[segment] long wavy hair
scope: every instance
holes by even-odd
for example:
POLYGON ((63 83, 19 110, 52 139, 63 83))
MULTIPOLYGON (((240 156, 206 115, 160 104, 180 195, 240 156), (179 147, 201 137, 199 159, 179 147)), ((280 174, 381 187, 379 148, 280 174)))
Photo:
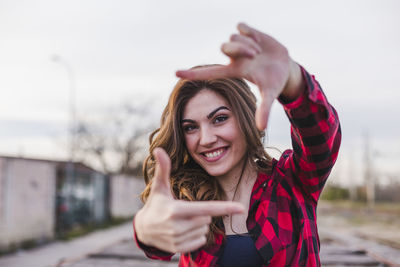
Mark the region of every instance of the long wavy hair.
MULTIPOLYGON (((179 80, 171 94, 167 105, 162 114, 160 127, 151 133, 149 139, 150 145, 149 154, 143 163, 143 170, 146 186, 141 195, 142 202, 146 202, 149 194, 155 169, 155 160, 153 156, 153 150, 157 147, 164 148, 171 160, 171 173, 170 178, 172 193, 176 199, 191 201, 224 200, 224 192, 216 179, 211 176, 194 161, 186 149, 184 133, 181 123, 184 109, 188 101, 203 89, 211 90, 225 98, 238 122, 247 144, 247 151, 243 168, 242 175, 247 164, 251 164, 259 172, 269 173, 271 169, 271 158, 264 149, 262 142, 264 132, 257 129, 255 121, 256 98, 245 81, 239 78, 222 78, 220 79, 191 81, 183 79, 179 80)), ((221 228, 222 217, 214 217, 210 226, 210 230, 207 236, 207 242, 206 246, 211 245, 215 242, 214 237, 216 233, 225 235, 221 228)))

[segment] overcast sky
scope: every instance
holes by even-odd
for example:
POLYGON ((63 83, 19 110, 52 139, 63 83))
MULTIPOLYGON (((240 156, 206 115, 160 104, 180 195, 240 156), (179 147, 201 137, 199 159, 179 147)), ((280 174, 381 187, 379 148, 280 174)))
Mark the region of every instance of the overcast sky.
MULTIPOLYGON (((362 147, 362 133, 368 131, 374 149, 381 151, 379 165, 391 162, 392 169, 399 172, 400 154, 399 114, 400 110, 400 1, 394 0, 260 1, 214 1, 208 0, 194 1, 74 0, 63 1, 49 0, 0 0, 0 154, 34 156, 49 158, 66 156, 59 141, 64 138, 68 120, 69 80, 64 66, 51 60, 52 55, 57 54, 70 65, 75 75, 76 91, 76 104, 78 116, 86 116, 102 108, 112 106, 127 100, 151 99, 154 104, 154 111, 160 112, 176 80, 174 73, 177 69, 210 63, 228 63, 218 48, 235 30, 236 24, 242 21, 272 35, 288 48, 292 57, 317 77, 330 101, 338 109, 343 131, 343 154, 358 157, 362 147)), ((284 149, 290 145, 288 123, 279 104, 275 104, 269 128, 269 144, 284 149)))

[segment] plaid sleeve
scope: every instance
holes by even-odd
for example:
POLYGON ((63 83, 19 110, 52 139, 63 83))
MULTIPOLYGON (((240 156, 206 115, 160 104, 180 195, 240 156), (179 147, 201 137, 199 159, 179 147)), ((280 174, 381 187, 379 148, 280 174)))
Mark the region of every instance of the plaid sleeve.
POLYGON ((304 94, 294 101, 289 103, 280 96, 279 100, 283 105, 285 111, 291 123, 291 133, 293 152, 286 162, 285 167, 291 171, 294 178, 299 181, 304 191, 309 193, 312 199, 316 203, 321 193, 327 178, 337 158, 341 140, 341 131, 338 116, 336 111, 328 102, 319 84, 312 75, 308 73, 301 67, 302 74, 306 84, 306 89, 304 94))
POLYGON ((154 247, 151 247, 146 245, 139 241, 139 240, 137 237, 135 229, 135 222, 134 224, 135 217, 133 220, 133 237, 138 247, 143 250, 147 257, 151 258, 152 259, 162 260, 166 261, 170 261, 173 254, 168 252, 163 251, 154 247))

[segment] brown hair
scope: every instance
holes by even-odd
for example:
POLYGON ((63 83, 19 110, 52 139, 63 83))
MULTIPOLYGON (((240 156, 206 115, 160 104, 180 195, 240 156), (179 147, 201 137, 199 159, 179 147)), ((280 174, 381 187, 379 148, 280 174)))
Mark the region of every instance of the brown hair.
MULTIPOLYGON (((264 133, 256 128, 255 118, 256 104, 256 98, 245 81, 239 78, 223 78, 221 79, 192 81, 183 79, 179 80, 170 96, 169 101, 162 114, 161 121, 161 126, 152 133, 149 138, 150 144, 149 154, 145 160, 143 166, 144 178, 147 185, 140 197, 144 203, 147 200, 151 186, 151 182, 155 169, 155 160, 152 153, 156 147, 161 147, 166 151, 171 160, 171 187, 175 198, 190 201, 223 200, 224 193, 217 181, 205 171, 194 161, 186 150, 184 133, 181 125, 181 121, 186 103, 200 91, 204 89, 211 90, 219 94, 226 99, 232 109, 233 114, 238 120, 240 129, 246 138, 247 148, 247 153, 245 157, 250 164, 254 166, 256 170, 260 172, 269 173, 271 169, 271 158, 265 151, 261 140, 264 133)), ((222 224, 222 217, 215 217, 210 226, 210 231, 207 237, 207 245, 211 245, 214 241, 214 234, 219 233, 224 234, 220 227, 217 226, 222 224)))

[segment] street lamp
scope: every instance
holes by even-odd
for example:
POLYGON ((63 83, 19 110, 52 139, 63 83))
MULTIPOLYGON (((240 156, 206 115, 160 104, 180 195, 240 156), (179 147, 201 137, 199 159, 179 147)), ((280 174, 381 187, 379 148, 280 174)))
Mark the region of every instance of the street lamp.
POLYGON ((68 161, 66 169, 66 178, 68 189, 67 201, 69 208, 69 215, 73 222, 74 220, 74 215, 75 207, 74 200, 75 176, 74 160, 75 156, 75 148, 76 142, 75 138, 76 132, 76 118, 75 95, 76 88, 75 81, 75 77, 74 72, 70 64, 64 59, 57 54, 51 56, 52 61, 61 65, 65 68, 68 77, 69 83, 69 109, 70 117, 68 133, 69 141, 68 143, 69 147, 69 154, 68 161))
POLYGON ((75 96, 76 92, 75 77, 74 72, 70 64, 64 59, 56 54, 51 56, 51 60, 56 63, 58 63, 64 67, 67 73, 68 78, 69 82, 69 110, 70 114, 69 131, 69 161, 73 163, 75 156, 75 147, 76 121, 76 117, 75 96))

